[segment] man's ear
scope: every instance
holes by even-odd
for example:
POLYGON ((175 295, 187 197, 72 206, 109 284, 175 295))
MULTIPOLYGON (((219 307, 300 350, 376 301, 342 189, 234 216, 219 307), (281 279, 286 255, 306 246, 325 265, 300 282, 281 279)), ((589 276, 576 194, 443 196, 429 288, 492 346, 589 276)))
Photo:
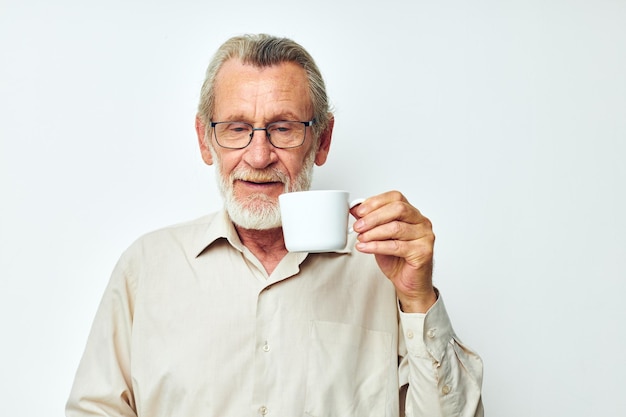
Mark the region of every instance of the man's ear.
POLYGON ((195 122, 195 127, 197 135, 199 145, 203 161, 208 165, 213 165, 213 160, 211 152, 209 146, 210 137, 207 137, 207 131, 206 124, 202 121, 198 115, 196 115, 195 122))
POLYGON ((315 161, 315 165, 319 166, 323 165, 326 161, 330 148, 332 138, 332 134, 334 125, 334 118, 331 113, 329 120, 327 128, 322 132, 318 140, 318 148, 316 152, 315 161))

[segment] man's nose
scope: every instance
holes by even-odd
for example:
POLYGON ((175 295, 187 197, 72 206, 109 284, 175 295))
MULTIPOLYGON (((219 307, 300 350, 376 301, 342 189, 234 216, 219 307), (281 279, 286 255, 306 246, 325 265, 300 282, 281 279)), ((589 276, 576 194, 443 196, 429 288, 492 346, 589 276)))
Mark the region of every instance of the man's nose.
POLYGON ((264 168, 268 166, 276 160, 276 155, 274 146, 270 143, 268 134, 266 128, 254 128, 251 134, 252 138, 250 143, 246 149, 246 153, 245 158, 249 165, 255 168, 264 168))

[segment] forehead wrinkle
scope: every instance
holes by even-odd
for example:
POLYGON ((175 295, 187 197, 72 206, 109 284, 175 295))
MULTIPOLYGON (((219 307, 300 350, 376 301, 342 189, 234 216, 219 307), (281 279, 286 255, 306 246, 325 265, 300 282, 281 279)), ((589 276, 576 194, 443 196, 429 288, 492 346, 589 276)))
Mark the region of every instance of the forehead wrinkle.
POLYGON ((234 62, 228 61, 216 77, 215 89, 216 105, 215 112, 226 110, 226 114, 219 115, 222 120, 239 120, 249 122, 263 122, 267 123, 279 120, 298 120, 311 117, 312 111, 312 105, 305 70, 295 64, 289 63, 284 63, 270 67, 261 68, 234 62))

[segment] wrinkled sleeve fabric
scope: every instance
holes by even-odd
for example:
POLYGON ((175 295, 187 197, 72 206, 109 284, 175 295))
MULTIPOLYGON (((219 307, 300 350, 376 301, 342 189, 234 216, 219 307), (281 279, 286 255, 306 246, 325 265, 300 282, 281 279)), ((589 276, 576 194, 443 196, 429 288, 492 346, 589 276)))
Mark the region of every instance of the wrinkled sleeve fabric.
POLYGON ((484 417, 481 393, 483 367, 481 358, 459 340, 454 331, 442 300, 440 296, 437 301, 426 314, 405 313, 400 310, 400 347, 399 384, 406 396, 404 400, 404 415, 408 417, 484 417))
POLYGON ((66 417, 104 416, 111 417, 136 417, 130 370, 130 353, 135 287, 134 276, 126 257, 122 256, 114 270, 97 311, 66 407, 66 417))

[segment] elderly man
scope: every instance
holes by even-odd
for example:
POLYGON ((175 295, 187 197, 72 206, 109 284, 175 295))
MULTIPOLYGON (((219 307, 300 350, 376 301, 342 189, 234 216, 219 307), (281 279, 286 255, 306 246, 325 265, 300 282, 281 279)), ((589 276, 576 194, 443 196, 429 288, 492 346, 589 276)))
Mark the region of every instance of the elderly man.
POLYGON ((310 188, 313 165, 324 165, 330 148, 334 120, 329 108, 324 82, 311 56, 292 40, 260 35, 234 37, 220 47, 208 68, 196 120, 196 129, 203 162, 217 167, 219 187, 225 202, 224 211, 144 235, 122 255, 103 297, 66 407, 67 416, 143 416, 147 417, 252 416, 482 416, 481 394, 482 364, 478 356, 459 342, 453 331, 441 298, 432 285, 433 234, 430 222, 397 191, 371 197, 353 209, 355 233, 345 249, 327 253, 291 253, 285 248, 278 205, 278 195, 310 188))

